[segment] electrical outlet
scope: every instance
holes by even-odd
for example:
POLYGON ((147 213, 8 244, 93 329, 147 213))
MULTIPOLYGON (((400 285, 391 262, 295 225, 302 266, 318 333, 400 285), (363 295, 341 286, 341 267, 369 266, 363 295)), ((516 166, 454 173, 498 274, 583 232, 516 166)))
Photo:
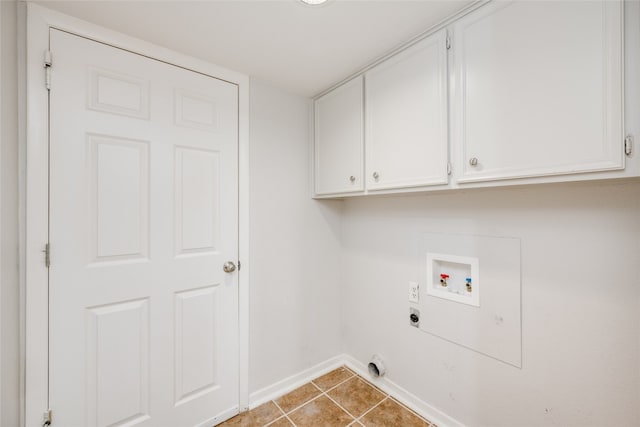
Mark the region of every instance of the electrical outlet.
POLYGON ((419 301, 419 286, 418 282, 409 282, 409 302, 418 303, 419 301))
POLYGON ((420 312, 416 308, 410 307, 410 311, 409 322, 411 326, 418 328, 420 323, 420 312))

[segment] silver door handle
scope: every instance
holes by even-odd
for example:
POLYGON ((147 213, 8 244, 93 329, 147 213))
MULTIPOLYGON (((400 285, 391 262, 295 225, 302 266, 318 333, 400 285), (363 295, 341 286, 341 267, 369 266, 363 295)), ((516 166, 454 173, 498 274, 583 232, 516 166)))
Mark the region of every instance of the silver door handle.
POLYGON ((223 267, 223 271, 227 273, 231 273, 235 271, 236 270, 236 266, 234 262, 230 261, 228 261, 224 263, 223 267))

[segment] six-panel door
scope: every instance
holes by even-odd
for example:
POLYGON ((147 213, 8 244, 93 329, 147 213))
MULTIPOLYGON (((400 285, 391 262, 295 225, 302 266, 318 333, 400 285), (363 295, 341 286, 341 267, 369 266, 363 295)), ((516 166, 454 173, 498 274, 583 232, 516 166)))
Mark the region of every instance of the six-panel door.
POLYGON ((52 252, 50 275, 50 402, 58 426, 191 426, 212 421, 215 416, 238 407, 238 302, 237 273, 225 274, 221 268, 226 260, 237 260, 238 186, 237 182, 238 86, 53 29, 50 42, 55 64, 52 77, 50 137, 50 240, 52 252))

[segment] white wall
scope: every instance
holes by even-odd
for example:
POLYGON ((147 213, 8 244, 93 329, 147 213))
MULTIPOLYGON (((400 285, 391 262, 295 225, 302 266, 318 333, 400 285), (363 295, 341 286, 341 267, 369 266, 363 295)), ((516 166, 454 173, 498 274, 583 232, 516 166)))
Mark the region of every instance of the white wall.
MULTIPOLYGON (((569 184, 398 197, 355 199, 344 201, 315 201, 310 198, 310 101, 251 80, 251 102, 250 278, 250 392, 254 392, 343 352, 365 363, 374 351, 386 357, 389 378, 427 402, 470 426, 577 425, 640 425, 640 194, 640 184, 569 184), (516 236, 522 239, 523 370, 518 369, 427 334, 408 326, 407 281, 414 266, 407 264, 416 234, 427 231, 516 236)), ((2 19, 1 204, 1 269, 0 318, 1 426, 18 426, 18 371, 17 184, 15 1, 2 1, 2 19)))
POLYGON ((0 233, 1 237, 0 256, 0 414, 0 425, 10 427, 19 426, 19 295, 18 272, 18 178, 17 67, 16 30, 17 14, 15 1, 0 1, 1 13, 1 43, 0 50, 1 76, 0 151, 0 233))
POLYGON ((640 182, 628 184, 565 184, 388 198, 353 199, 345 202, 343 222, 343 311, 346 352, 365 364, 375 351, 386 359, 389 378, 423 400, 469 426, 640 426, 640 270, 640 182), (426 231, 520 237, 522 241, 522 288, 523 366, 521 370, 410 327, 408 323, 407 281, 415 279, 416 266, 408 260, 414 257, 416 237, 426 231))
POLYGON ((250 392, 254 392, 341 353, 340 304, 340 217, 341 203, 334 201, 313 201, 310 196, 310 114, 311 102, 306 98, 290 95, 252 79, 250 87, 250 287, 250 392))

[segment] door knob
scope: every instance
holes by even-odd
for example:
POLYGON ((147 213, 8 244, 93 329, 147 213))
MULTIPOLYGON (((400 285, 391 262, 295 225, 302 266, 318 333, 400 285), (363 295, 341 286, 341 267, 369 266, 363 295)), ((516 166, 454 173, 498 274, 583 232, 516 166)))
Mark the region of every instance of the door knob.
POLYGON ((223 267, 223 271, 227 273, 231 273, 235 271, 236 270, 236 266, 234 262, 230 261, 228 261, 224 263, 223 267))

